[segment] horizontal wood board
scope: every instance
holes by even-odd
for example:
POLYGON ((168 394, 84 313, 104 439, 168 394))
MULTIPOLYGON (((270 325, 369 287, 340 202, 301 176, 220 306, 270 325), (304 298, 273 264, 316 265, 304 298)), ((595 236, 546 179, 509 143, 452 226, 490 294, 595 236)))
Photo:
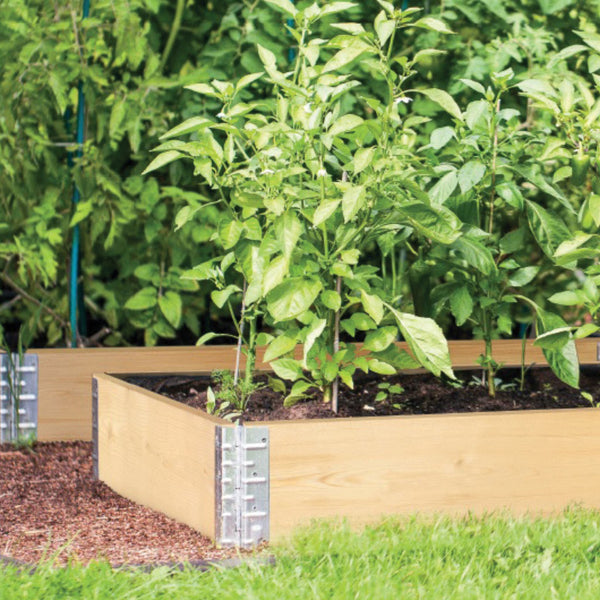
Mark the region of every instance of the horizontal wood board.
POLYGON ((158 395, 105 375, 98 375, 98 444, 99 478, 122 496, 159 511, 214 538, 215 534, 215 429, 216 419, 158 395))
POLYGON ((347 517, 354 525, 369 522, 390 514, 425 513, 465 514, 468 510, 478 513, 507 508, 513 513, 548 513, 576 503, 600 509, 600 410, 591 409, 392 417, 381 419, 368 418, 327 421, 269 423, 270 439, 271 539, 275 540, 290 533, 296 526, 308 523, 312 518, 347 517))
MULTIPOLYGON (((94 373, 173 373, 208 371, 219 368, 233 368, 235 360, 235 350, 233 346, 206 346, 199 347, 111 348, 65 349, 32 349, 39 356, 39 389, 38 438, 43 441, 62 440, 91 440, 91 378, 94 373)), ((479 341, 450 341, 449 345, 452 362, 456 369, 476 367, 476 360, 483 350, 483 343, 479 341)), ((499 340, 494 343, 494 356, 497 361, 508 366, 520 365, 521 345, 520 340, 499 340)), ((578 351, 581 364, 597 364, 597 339, 590 338, 578 341, 578 351)), ((528 341, 526 352, 526 363, 546 364, 541 350, 528 341)), ((263 349, 258 354, 257 369, 265 369, 268 365, 262 362, 263 349)), ((407 344, 399 343, 404 349, 407 344)))

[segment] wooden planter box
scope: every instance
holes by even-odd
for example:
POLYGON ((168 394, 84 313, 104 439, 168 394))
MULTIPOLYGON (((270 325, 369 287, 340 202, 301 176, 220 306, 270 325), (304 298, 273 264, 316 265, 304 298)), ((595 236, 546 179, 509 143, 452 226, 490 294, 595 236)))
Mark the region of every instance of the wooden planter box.
POLYGON ((95 445, 98 477, 121 495, 158 510, 197 529, 222 544, 251 545, 261 540, 275 540, 315 518, 344 517, 357 524, 375 520, 384 515, 414 513, 440 513, 459 514, 507 509, 514 513, 558 511, 573 503, 600 508, 600 410, 594 408, 301 421, 255 422, 239 427, 103 373, 94 377, 95 445))

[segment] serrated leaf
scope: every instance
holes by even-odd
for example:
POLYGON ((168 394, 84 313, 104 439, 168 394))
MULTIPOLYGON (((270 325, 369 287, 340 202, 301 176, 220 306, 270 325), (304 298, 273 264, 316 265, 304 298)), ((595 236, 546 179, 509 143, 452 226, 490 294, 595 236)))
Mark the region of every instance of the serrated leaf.
POLYGON ((443 90, 435 88, 424 88, 422 89, 416 90, 421 93, 437 104, 452 116, 462 122, 464 119, 462 112, 454 100, 448 93, 443 90))

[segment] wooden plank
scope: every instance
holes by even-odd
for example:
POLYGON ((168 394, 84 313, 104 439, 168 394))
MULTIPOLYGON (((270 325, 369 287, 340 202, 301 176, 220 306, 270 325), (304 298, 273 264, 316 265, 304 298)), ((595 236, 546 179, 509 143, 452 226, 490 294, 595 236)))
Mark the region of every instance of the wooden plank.
MULTIPOLYGON (((233 346, 207 346, 203 347, 106 348, 76 349, 47 349, 31 350, 39 355, 39 439, 43 441, 62 440, 91 440, 91 378, 93 373, 174 373, 208 371, 220 368, 233 368, 235 361, 235 350, 233 346)), ((449 341, 451 358, 455 368, 476 367, 476 360, 483 350, 482 341, 449 341)), ((520 366, 521 340, 499 340, 494 342, 494 355, 496 360, 508 366, 520 366)), ((597 364, 597 339, 589 338, 577 342, 580 361, 584 363, 597 364)), ((529 339, 525 356, 527 363, 547 364, 542 353, 529 339)), ((258 354, 257 369, 265 369, 269 366, 261 360, 265 349, 261 348, 258 354)), ((400 343, 401 347, 406 348, 406 344, 400 343)), ((301 347, 296 352, 301 355, 301 347)))
POLYGON ((99 402, 98 407, 99 429, 98 449, 99 463, 99 477, 120 495, 159 511, 213 538, 215 534, 215 425, 218 420, 168 399, 105 375, 98 375, 99 402))
POLYGON ((271 465, 271 536, 275 540, 290 533, 293 528, 314 518, 347 517, 356 524, 372 521, 386 514, 437 513, 461 514, 508 508, 515 513, 556 511, 574 503, 600 508, 600 435, 600 412, 596 409, 565 410, 418 416, 269 424, 271 465))
POLYGON ((210 371, 217 368, 233 368, 235 355, 232 346, 208 347, 102 348, 82 349, 51 349, 31 350, 39 355, 39 383, 38 438, 43 441, 62 440, 91 440, 91 378, 94 373, 154 373, 198 371, 210 371))

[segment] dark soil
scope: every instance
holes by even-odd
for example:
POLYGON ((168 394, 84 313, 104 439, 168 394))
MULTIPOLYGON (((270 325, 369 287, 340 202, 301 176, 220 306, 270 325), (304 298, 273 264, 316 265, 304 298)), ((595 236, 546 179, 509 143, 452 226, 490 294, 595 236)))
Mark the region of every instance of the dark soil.
POLYGON ((194 562, 227 558, 239 554, 234 550, 219 550, 210 540, 194 530, 150 509, 141 506, 118 495, 101 482, 94 480, 92 468, 92 444, 85 442, 59 442, 55 443, 35 443, 32 448, 19 450, 8 444, 0 445, 0 556, 36 564, 40 559, 54 557, 57 564, 73 561, 86 563, 93 559, 104 559, 113 564, 142 564, 170 562, 194 562))
MULTIPOLYGON (((593 405, 600 401, 600 371, 596 366, 582 369, 579 391, 561 382, 548 368, 531 369, 527 372, 525 390, 520 392, 517 379, 520 375, 520 370, 508 369, 500 371, 502 381, 494 398, 488 397, 487 390, 474 379, 481 376, 481 371, 458 371, 458 383, 439 379, 429 374, 401 374, 393 377, 365 376, 356 380, 354 391, 340 385, 339 414, 333 413, 328 405, 322 402, 318 390, 314 390, 312 397, 287 408, 283 406, 283 395, 275 392, 267 386, 267 376, 259 375, 256 379, 264 384, 263 388, 253 393, 242 419, 246 421, 257 421, 413 414, 427 414, 541 409, 591 407, 592 403, 581 395, 581 390, 593 396, 593 405), (401 387, 403 392, 390 394, 383 400, 375 400, 382 383, 401 387)), ((207 376, 127 376, 127 381, 164 395, 193 407, 205 410, 207 398, 206 390, 211 381, 207 376)), ((214 387, 218 398, 218 385, 214 387)))

